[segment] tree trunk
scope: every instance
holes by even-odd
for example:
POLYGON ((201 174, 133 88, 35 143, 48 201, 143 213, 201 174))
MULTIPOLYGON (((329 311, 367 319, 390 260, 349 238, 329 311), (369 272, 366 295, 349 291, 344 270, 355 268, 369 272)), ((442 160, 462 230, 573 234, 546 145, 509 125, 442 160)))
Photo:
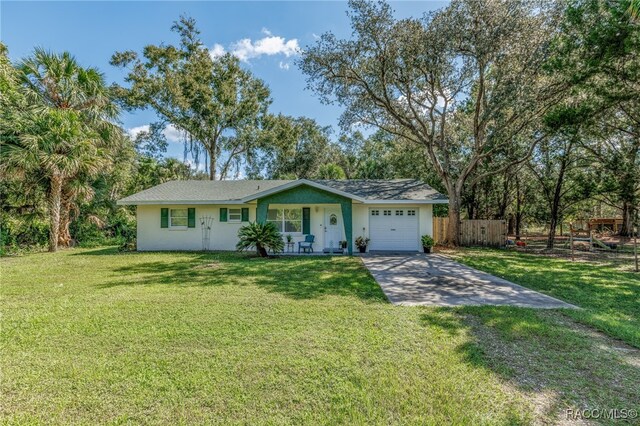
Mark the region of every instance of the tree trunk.
POLYGON ((258 244, 256 244, 256 249, 260 257, 268 257, 268 255, 267 251, 262 245, 258 244))
POLYGON ((209 152, 209 179, 213 181, 214 180, 216 180, 216 174, 215 176, 216 170, 216 156, 214 152, 209 152))
POLYGON ((550 250, 554 248, 557 224, 557 218, 553 217, 550 219, 549 230, 546 248, 550 250))
POLYGON ((59 227, 58 244, 59 247, 69 247, 71 240, 70 232, 71 212, 71 204, 68 196, 63 195, 61 198, 60 217, 59 227))
POLYGON ((523 215, 522 203, 523 201, 523 192, 520 185, 520 180, 516 174, 516 195, 515 218, 515 241, 520 240, 523 215))
POLYGON ((452 188, 448 190, 449 203, 448 214, 448 221, 446 243, 450 246, 460 246, 460 236, 461 190, 452 188))
POLYGON ((550 250, 554 248, 555 239, 557 226, 559 221, 559 198, 556 203, 556 199, 551 207, 551 214, 549 226, 549 231, 546 248, 550 250))
POLYGON ((622 224, 619 233, 620 236, 631 237, 633 234, 634 227, 633 223, 634 213, 634 208, 627 200, 623 201, 622 216, 622 224))
POLYGON ((562 197, 562 190, 564 183, 564 175, 567 169, 569 159, 568 159, 573 143, 570 143, 566 149, 565 154, 561 162, 557 180, 556 181, 553 200, 551 200, 550 213, 551 213, 549 234, 546 248, 550 250, 554 248, 556 230, 560 219, 560 204, 562 197))
POLYGON ((49 240, 49 251, 53 252, 57 251, 58 243, 60 220, 61 197, 62 187, 62 178, 58 175, 51 176, 49 199, 49 215, 50 219, 49 240))
POLYGON ((476 218, 477 204, 477 199, 476 186, 477 185, 473 184, 470 189, 469 201, 467 205, 467 215, 469 219, 474 219, 476 218))

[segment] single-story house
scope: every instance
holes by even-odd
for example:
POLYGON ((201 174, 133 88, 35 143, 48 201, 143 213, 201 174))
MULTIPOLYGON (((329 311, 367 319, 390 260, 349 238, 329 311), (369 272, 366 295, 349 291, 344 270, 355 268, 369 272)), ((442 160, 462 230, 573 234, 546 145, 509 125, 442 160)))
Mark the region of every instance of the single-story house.
POLYGON ((285 235, 291 235, 295 243, 304 240, 306 235, 315 235, 314 251, 332 251, 338 248, 340 241, 346 241, 351 254, 358 235, 370 238, 369 250, 419 251, 421 235, 432 235, 432 220, 433 204, 449 203, 447 198, 422 181, 406 179, 390 180, 285 180, 170 181, 132 195, 118 201, 119 205, 135 205, 137 213, 137 248, 142 251, 157 250, 235 250, 238 230, 242 225, 252 221, 271 222, 285 235))

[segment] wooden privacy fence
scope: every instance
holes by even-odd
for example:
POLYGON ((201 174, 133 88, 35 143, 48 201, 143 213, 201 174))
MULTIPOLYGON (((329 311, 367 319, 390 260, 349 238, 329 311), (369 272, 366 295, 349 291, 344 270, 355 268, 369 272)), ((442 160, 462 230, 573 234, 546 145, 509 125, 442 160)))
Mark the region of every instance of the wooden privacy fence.
POLYGON ((447 229, 448 223, 448 217, 433 217, 433 237, 436 244, 441 244, 445 242, 446 238, 447 229))
MULTIPOLYGON (((460 240, 462 246, 485 246, 502 247, 506 244, 507 234, 507 224, 505 220, 462 220, 460 223, 460 240)), ((443 243, 446 239, 448 221, 448 217, 433 217, 433 237, 436 243, 443 243)))
POLYGON ((461 245, 466 246, 488 246, 501 247, 505 246, 507 237, 507 225, 505 220, 462 220, 460 229, 461 237, 461 245))

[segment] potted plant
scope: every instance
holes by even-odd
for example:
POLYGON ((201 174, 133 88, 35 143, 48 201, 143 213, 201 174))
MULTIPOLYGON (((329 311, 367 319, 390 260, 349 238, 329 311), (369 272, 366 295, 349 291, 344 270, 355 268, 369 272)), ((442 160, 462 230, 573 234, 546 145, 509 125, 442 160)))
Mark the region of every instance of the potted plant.
POLYGON ((366 250, 370 239, 365 237, 359 236, 355 239, 355 244, 357 248, 358 248, 360 253, 366 253, 366 250))
POLYGON ((343 240, 339 242, 340 246, 340 248, 345 249, 347 248, 347 241, 345 240, 343 240))
POLYGON ((291 234, 287 234, 286 237, 286 241, 287 243, 291 243, 293 242, 293 238, 291 234))
POLYGON ((424 253, 431 253, 434 243, 434 241, 432 237, 428 235, 423 235, 421 238, 421 242, 423 247, 424 253))

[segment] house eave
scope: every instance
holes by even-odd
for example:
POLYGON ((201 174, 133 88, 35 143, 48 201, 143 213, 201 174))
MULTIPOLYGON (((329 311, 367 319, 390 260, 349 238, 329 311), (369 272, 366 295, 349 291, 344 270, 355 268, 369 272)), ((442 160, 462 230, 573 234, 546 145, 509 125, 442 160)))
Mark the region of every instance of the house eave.
POLYGON ((240 200, 142 200, 138 201, 132 200, 127 200, 123 199, 117 201, 117 205, 223 205, 248 204, 240 200))
POLYGON ((365 200, 363 204, 448 204, 450 200, 446 199, 442 199, 430 200, 425 199, 421 200, 380 200, 372 199, 370 200, 365 200))

